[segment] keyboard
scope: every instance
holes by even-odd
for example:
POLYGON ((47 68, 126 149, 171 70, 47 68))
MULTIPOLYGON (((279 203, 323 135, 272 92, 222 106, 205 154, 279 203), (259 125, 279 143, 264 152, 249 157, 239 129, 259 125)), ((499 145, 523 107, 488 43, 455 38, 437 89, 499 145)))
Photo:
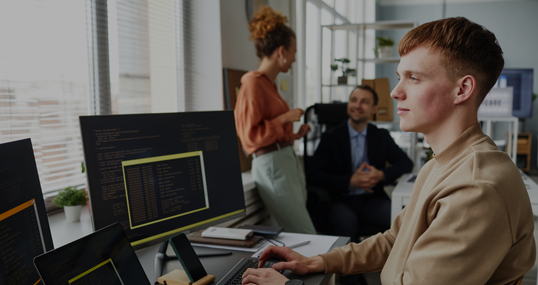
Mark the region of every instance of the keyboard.
MULTIPOLYGON (((249 268, 258 268, 258 260, 253 258, 248 258, 250 259, 243 258, 216 284, 219 285, 240 285, 242 281, 242 276, 245 271, 249 268)), ((269 261, 264 264, 263 268, 270 268, 277 262, 271 262, 269 261)))

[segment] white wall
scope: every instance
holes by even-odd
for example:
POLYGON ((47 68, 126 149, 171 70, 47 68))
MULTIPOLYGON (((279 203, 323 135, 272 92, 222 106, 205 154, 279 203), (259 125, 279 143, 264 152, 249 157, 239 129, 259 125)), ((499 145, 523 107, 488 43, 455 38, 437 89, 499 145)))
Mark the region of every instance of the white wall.
MULTIPOLYGON (((377 20, 410 20, 417 21, 419 25, 431 21, 447 17, 462 16, 484 26, 495 34, 503 50, 506 68, 534 68, 534 93, 538 93, 538 56, 536 56, 538 20, 536 13, 538 9, 538 1, 532 0, 469 0, 464 2, 457 0, 448 0, 446 5, 442 6, 441 1, 407 0, 382 0, 377 10, 377 20)), ((538 99, 533 102, 533 118, 524 119, 524 131, 533 133, 532 144, 531 168, 536 169, 536 158, 538 123, 538 99)), ((389 77, 392 89, 396 84, 397 78, 395 71, 398 64, 388 64, 378 68, 376 76, 381 77, 389 77)), ((393 34, 397 43, 403 34, 393 34)), ((498 131, 501 135, 506 132, 498 131)))

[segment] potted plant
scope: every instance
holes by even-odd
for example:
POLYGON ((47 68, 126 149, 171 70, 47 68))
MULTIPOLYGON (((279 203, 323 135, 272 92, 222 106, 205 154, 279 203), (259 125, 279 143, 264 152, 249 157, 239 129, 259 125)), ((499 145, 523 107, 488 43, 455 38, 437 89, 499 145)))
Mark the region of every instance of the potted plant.
POLYGON ((75 187, 69 186, 67 188, 61 189, 56 197, 51 200, 58 207, 63 208, 66 216, 66 219, 71 222, 76 222, 80 220, 80 216, 82 205, 85 205, 87 201, 86 191, 82 189, 79 190, 75 187))
POLYGON ((388 58, 392 57, 393 49, 394 45, 394 41, 392 38, 388 37, 384 37, 376 36, 378 52, 380 58, 388 58))
POLYGON ((351 68, 346 67, 350 62, 350 60, 346 58, 341 58, 339 59, 335 59, 335 62, 338 62, 330 66, 332 71, 337 71, 340 67, 341 73, 342 71, 342 76, 339 76, 337 80, 338 84, 347 84, 347 76, 355 76, 356 70, 351 68))

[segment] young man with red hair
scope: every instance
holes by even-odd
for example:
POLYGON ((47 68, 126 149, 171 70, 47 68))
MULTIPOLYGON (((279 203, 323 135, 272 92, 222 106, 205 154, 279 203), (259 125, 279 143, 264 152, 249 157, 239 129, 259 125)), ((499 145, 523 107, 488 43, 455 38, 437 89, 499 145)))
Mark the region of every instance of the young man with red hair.
MULTIPOLYGON (((534 265, 536 252, 533 234, 534 224, 530 201, 519 171, 508 155, 497 148, 491 139, 483 134, 477 116, 477 109, 498 78, 504 65, 502 51, 494 35, 483 27, 464 18, 459 17, 440 20, 424 24, 407 33, 398 45, 401 60, 397 70, 400 80, 390 95, 397 100, 401 130, 422 133, 434 152, 434 157, 420 171, 409 203, 386 232, 378 234, 358 244, 352 243, 316 257, 304 257, 287 248, 271 247, 260 256, 260 266, 270 257, 279 256, 286 260, 273 266, 276 270, 289 269, 300 274, 315 272, 349 274, 380 271, 382 284, 514 284, 534 265)), ((284 284, 288 279, 270 268, 245 271, 243 283, 270 284, 284 284)))

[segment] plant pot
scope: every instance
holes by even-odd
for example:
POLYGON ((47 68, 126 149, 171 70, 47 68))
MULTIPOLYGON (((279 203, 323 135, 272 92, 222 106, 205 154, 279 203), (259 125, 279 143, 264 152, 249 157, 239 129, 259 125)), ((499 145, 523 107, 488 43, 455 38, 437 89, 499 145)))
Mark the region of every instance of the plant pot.
POLYGON ((337 79, 337 83, 340 84, 347 84, 347 76, 339 76, 337 79))
POLYGON ((394 46, 381 46, 383 47, 379 47, 379 58, 388 58, 392 57, 393 51, 394 46))
POLYGON ((72 222, 76 222, 80 221, 81 210, 82 206, 80 205, 76 205, 78 206, 65 206, 63 207, 67 221, 72 222))

